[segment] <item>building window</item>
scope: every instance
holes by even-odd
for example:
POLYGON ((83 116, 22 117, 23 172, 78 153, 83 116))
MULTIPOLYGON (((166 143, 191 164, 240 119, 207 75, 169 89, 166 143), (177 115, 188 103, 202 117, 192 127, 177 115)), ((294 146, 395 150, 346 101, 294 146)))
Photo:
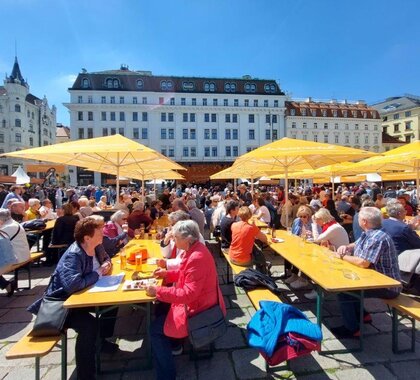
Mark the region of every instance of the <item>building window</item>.
POLYGON ((254 123, 255 121, 255 116, 256 115, 252 114, 247 115, 249 116, 249 118, 248 122, 250 123, 254 123))
POLYGON ((347 110, 343 110, 342 113, 343 113, 343 117, 347 118, 348 117, 348 113, 347 110))
POLYGON ((217 121, 217 117, 215 113, 212 113, 211 116, 211 122, 216 122, 217 121))
POLYGON ((237 123, 238 121, 238 114, 232 114, 232 123, 237 123))
POLYGON ((106 103, 106 98, 107 97, 103 96, 101 98, 101 103, 104 104, 106 103))
POLYGON ((137 122, 138 120, 138 112, 133 112, 132 115, 132 121, 133 121, 137 122))
POLYGON ((78 111, 78 119, 79 121, 83 121, 83 112, 82 111, 78 111))
POLYGON ((15 119, 15 127, 21 127, 21 119, 15 119))
POLYGON ((0 134, 0 143, 4 143, 4 134, 0 134))
POLYGON ((244 91, 248 93, 255 93, 256 91, 256 85, 253 83, 246 83, 244 86, 244 91))
POLYGON ((142 104, 147 104, 148 103, 147 98, 148 97, 142 97, 142 104))
POLYGON ((234 106, 237 107, 239 106, 239 100, 238 99, 234 99, 234 106))
POLYGON ((186 105, 186 98, 181 98, 181 105, 184 106, 186 105))
POLYGON ((112 135, 116 135, 116 128, 111 128, 110 134, 112 135))
POLYGON ((265 132, 265 139, 267 140, 271 140, 271 133, 270 129, 266 129, 265 132))
POLYGON ((191 129, 190 132, 190 139, 195 140, 196 138, 196 129, 191 129))
POLYGON ((232 93, 236 92, 236 83, 225 83, 224 88, 225 88, 225 92, 230 92, 232 93))
POLYGON ((296 112, 296 110, 295 109, 291 109, 290 111, 290 115, 293 116, 295 116, 296 112))
POLYGON ((79 105, 81 103, 83 103, 83 97, 82 96, 78 96, 78 101, 79 105))
POLYGON ((340 129, 339 128, 339 127, 338 123, 335 123, 334 128, 336 130, 340 129))
POLYGON ((377 145, 378 145, 378 136, 374 136, 374 144, 377 145))
POLYGON ((210 129, 204 129, 204 138, 205 140, 209 140, 210 138, 210 129))
POLYGON ((324 135, 324 143, 328 143, 329 139, 329 136, 328 135, 324 135))
POLYGON ((161 113, 161 122, 166 122, 166 113, 161 113))
POLYGON ((365 124, 364 128, 367 132, 369 130, 368 126, 369 125, 365 124))
POLYGON ((211 132, 211 138, 215 140, 217 140, 217 129, 212 129, 211 132))
POLYGON ((120 112, 119 115, 119 120, 121 121, 125 121, 125 113, 124 112, 120 112))
POLYGON ((306 108, 302 108, 301 111, 302 116, 306 116, 307 112, 306 108))
POLYGON ((249 100, 247 99, 244 100, 244 105, 245 107, 249 107, 249 100))
POLYGON ((209 113, 205 113, 204 116, 204 122, 209 122, 210 120, 210 114, 209 113))
POLYGON ((34 146, 34 142, 33 137, 29 137, 29 144, 30 146, 34 146))
POLYGON ((142 129, 142 139, 144 140, 148 139, 148 129, 144 127, 142 129))
POLYGON ((313 141, 316 142, 318 142, 318 136, 316 135, 313 136, 313 141))
POLYGON ((412 125, 410 124, 413 122, 409 121, 407 122, 405 122, 405 128, 406 130, 410 130, 412 129, 412 125))
POLYGON ((82 87, 84 88, 88 88, 89 86, 89 80, 87 78, 83 78, 82 81, 82 87))
POLYGON ((307 141, 307 134, 306 133, 302 135, 302 139, 305 141, 307 141))
POLYGON ((274 107, 279 107, 279 104, 278 100, 274 100, 274 107))
POLYGON ((183 138, 184 139, 188 139, 188 129, 184 128, 186 129, 183 129, 183 136, 182 134, 183 138))
POLYGON ((273 141, 278 139, 278 133, 277 129, 273 129, 272 134, 272 139, 273 141))
MULTIPOLYGON (((307 129, 307 123, 305 122, 303 122, 302 128, 305 129, 307 129)), ((296 127, 296 122, 295 124, 295 129, 296 127)), ((316 128, 315 125, 314 128, 316 128)))
POLYGON ((21 112, 21 106, 18 104, 16 104, 15 107, 15 112, 21 112))
POLYGON ((148 113, 146 112, 142 112, 142 120, 143 122, 147 122, 148 120, 148 113))
POLYGON ((88 111, 88 121, 93 121, 93 112, 92 111, 88 111))
POLYGON ((197 98, 192 98, 191 100, 192 106, 196 106, 196 102, 197 104, 196 99, 197 98))
POLYGON ((218 99, 213 99, 213 106, 218 106, 218 99))
POLYGON ((236 157, 238 156, 238 146, 233 146, 233 156, 236 157))
POLYGON ((119 98, 119 102, 120 104, 124 104, 125 100, 123 96, 120 96, 119 98))
POLYGON ((175 151, 173 147, 171 147, 170 146, 169 151, 168 157, 174 157, 175 155, 174 151, 175 153, 175 151))
POLYGON ((88 103, 92 104, 93 103, 93 99, 91 95, 89 95, 88 98, 88 103))
POLYGON ((399 132, 399 124, 394 124, 394 132, 399 132))
POLYGON ((364 140, 365 142, 363 143, 368 144, 369 144, 369 136, 366 135, 364 140))
POLYGON ((212 147, 212 157, 217 157, 217 147, 212 147))
POLYGON ((142 89, 144 84, 142 79, 138 79, 136 82, 136 85, 138 89, 142 89))
POLYGON ((411 111, 406 111, 405 113, 405 117, 411 117, 411 111))
POLYGON ((79 128, 78 131, 78 138, 80 139, 84 139, 84 130, 83 128, 79 128))
POLYGON ((21 135, 20 133, 16 133, 15 136, 15 140, 17 143, 21 143, 21 135))
POLYGON ((170 112, 172 113, 168 113, 168 120, 169 122, 173 122, 174 120, 174 113, 170 112))
POLYGON ((225 114, 225 121, 226 123, 230 123, 231 121, 231 115, 229 114, 225 114))
POLYGON ((272 115, 272 123, 276 124, 277 122, 277 115, 272 115))
POLYGON ((197 155, 196 151, 196 147, 191 147, 190 150, 190 156, 192 157, 196 157, 197 155))
POLYGON ((168 138, 173 140, 175 137, 175 132, 173 128, 169 128, 168 131, 168 138))
POLYGON ((360 142, 359 141, 359 137, 357 134, 355 137, 355 144, 359 144, 360 142))
POLYGON ((111 104, 115 104, 115 96, 111 96, 110 98, 110 102, 111 104))
POLYGON ((268 100, 264 100, 264 107, 268 107, 268 100))
POLYGON ((317 127, 317 123, 314 123, 314 127, 313 125, 314 129, 317 129, 318 125, 317 127))
POLYGON ((108 128, 102 128, 102 136, 108 136, 108 128))
POLYGON ((231 155, 231 148, 230 146, 226 146, 225 149, 225 155, 228 157, 232 156, 231 155))
POLYGON ((228 106, 228 99, 224 99, 223 102, 223 104, 224 106, 228 106))
POLYGON ((256 99, 254 99, 254 103, 253 101, 254 107, 258 107, 258 100, 256 99))
POLYGON ((204 150, 204 156, 206 157, 210 157, 210 147, 205 147, 204 150))
POLYGON ((167 130, 165 128, 161 128, 161 138, 162 140, 166 140, 167 138, 167 130))
POLYGON ((204 91, 207 92, 214 92, 216 91, 216 87, 215 83, 211 82, 205 82, 204 85, 204 91))
POLYGON ((345 136, 345 144, 349 144, 349 136, 345 136))
POLYGON ((276 86, 274 84, 270 84, 268 83, 264 85, 264 91, 267 93, 275 93, 276 91, 276 86))
POLYGON ((87 128, 87 138, 93 138, 93 128, 87 128))
POLYGON ((132 99, 132 103, 135 104, 139 103, 138 102, 138 101, 137 97, 133 97, 132 99))
POLYGON ((328 129, 328 123, 324 123, 324 129, 328 129))
POLYGON ((119 132, 118 133, 123 136, 125 135, 124 130, 124 128, 119 128, 119 132))
POLYGON ((207 99, 205 98, 203 98, 202 103, 203 106, 207 106, 207 99))
POLYGON ((250 140, 254 140, 255 138, 255 131, 254 129, 250 129, 249 132, 249 134, 248 139, 250 140))
POLYGON ((225 140, 230 140, 231 138, 231 131, 230 129, 226 129, 225 132, 225 140))
POLYGON ((139 129, 137 128, 133 128, 133 139, 139 139, 139 129))
POLYGON ((232 129, 232 139, 234 140, 238 140, 238 129, 232 129))
POLYGON ((399 113, 393 115, 393 119, 395 120, 399 119, 399 113))
POLYGON ((188 113, 183 113, 183 122, 188 122, 188 113))
POLYGON ((339 137, 340 136, 336 135, 334 137, 334 143, 337 144, 339 143, 339 137))
POLYGON ((183 155, 184 157, 188 157, 189 155, 189 151, 188 147, 184 147, 183 150, 183 155))
POLYGON ((166 91, 172 91, 173 89, 173 82, 170 80, 163 80, 165 81, 161 81, 160 86, 161 90, 166 91))

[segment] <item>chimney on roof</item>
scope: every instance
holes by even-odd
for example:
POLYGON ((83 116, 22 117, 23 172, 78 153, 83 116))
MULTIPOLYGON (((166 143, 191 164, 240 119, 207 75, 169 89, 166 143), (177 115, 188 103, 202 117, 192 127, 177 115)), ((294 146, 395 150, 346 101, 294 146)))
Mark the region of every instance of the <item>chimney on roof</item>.
POLYGON ((312 102, 312 97, 309 97, 304 101, 308 103, 311 102, 312 102))
POLYGON ((363 100, 357 100, 356 104, 359 105, 366 105, 366 102, 363 100))
POLYGON ((348 104, 348 100, 346 99, 344 99, 343 104, 348 104))
POLYGON ((243 74, 242 79, 248 80, 252 79, 251 75, 244 75, 243 74))
POLYGON ((124 71, 128 71, 129 67, 127 64, 121 64, 120 69, 120 70, 124 71))

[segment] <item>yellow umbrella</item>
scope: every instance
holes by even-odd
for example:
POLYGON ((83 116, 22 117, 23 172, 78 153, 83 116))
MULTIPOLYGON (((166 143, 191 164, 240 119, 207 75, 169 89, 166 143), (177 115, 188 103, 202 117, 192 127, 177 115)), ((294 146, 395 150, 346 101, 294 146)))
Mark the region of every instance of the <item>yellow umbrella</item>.
MULTIPOLYGON (((285 172, 286 187, 285 192, 286 203, 288 200, 288 173, 291 171, 297 171, 307 169, 315 169, 324 166, 351 160, 355 160, 369 157, 376 154, 367 151, 335 145, 295 139, 284 138, 256 149, 243 155, 236 160, 235 164, 253 165, 257 163, 271 165, 272 171, 285 172)), ((286 217, 286 224, 288 222, 286 217)))
POLYGON ((420 198, 419 186, 420 184, 420 140, 416 140, 408 144, 386 152, 384 152, 382 156, 369 158, 353 165, 353 169, 358 170, 360 172, 365 171, 383 173, 398 170, 409 170, 415 172, 417 198, 419 204, 420 198))
POLYGON ((7 153, 3 156, 16 157, 27 159, 41 160, 47 162, 78 166, 101 172, 104 166, 116 168, 117 182, 117 193, 119 193, 119 171, 123 168, 131 167, 136 167, 140 168, 146 166, 150 168, 161 166, 165 163, 165 169, 186 170, 184 168, 173 161, 154 150, 144 145, 138 143, 123 136, 117 135, 74 141, 7 153))

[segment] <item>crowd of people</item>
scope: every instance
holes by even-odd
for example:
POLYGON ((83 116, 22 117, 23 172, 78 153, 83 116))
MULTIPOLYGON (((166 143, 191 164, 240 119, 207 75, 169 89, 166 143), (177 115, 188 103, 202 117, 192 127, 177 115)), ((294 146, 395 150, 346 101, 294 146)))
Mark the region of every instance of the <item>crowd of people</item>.
MULTIPOLYGON (((26 221, 56 219, 54 230, 42 233, 43 247, 46 258, 44 265, 57 265, 45 294, 66 297, 91 285, 112 270, 111 258, 135 236, 157 229, 159 219, 167 214, 168 227, 158 231, 162 256, 158 261, 155 276, 164 280, 163 286, 148 286, 147 293, 159 301, 151 331, 153 352, 159 379, 174 379, 176 375, 173 353, 182 351, 181 339, 187 336, 187 317, 219 303, 224 313, 225 309, 218 284, 215 264, 205 242, 213 236, 220 237, 222 249, 227 250, 232 264, 248 267, 254 266, 269 276, 271 264, 265 260, 261 247, 268 243, 267 234, 255 225, 257 220, 274 229, 287 229, 293 234, 330 248, 336 257, 362 267, 371 268, 401 281, 398 259, 411 250, 420 250, 420 238, 414 230, 420 226, 419 212, 415 190, 411 188, 380 188, 375 184, 364 183, 354 187, 338 186, 334 194, 329 186, 303 186, 291 189, 287 202, 283 187, 260 187, 251 192, 246 184, 239 185, 236 192, 230 184, 225 187, 204 187, 179 185, 173 188, 165 187, 158 197, 151 191, 142 192, 133 188, 123 188, 117 198, 113 189, 90 186, 83 188, 50 187, 48 191, 38 186, 29 191, 22 186, 0 187, 0 243, 5 246, 9 243, 16 263, 27 260, 36 239, 24 230, 26 221), (66 250, 59 262, 51 247, 58 245, 65 246, 66 250), (98 213, 109 208, 113 211, 109 221, 105 221, 98 213), (408 223, 406 215, 413 216, 408 223)), ((79 332, 76 342, 76 362, 79 379, 94 378, 95 366, 94 352, 97 343, 93 319, 88 308, 70 311, 66 326, 79 332)), ((338 300, 343 314, 344 324, 333 331, 337 336, 358 336, 359 303, 353 296, 339 294, 338 300)), ((294 289, 311 289, 311 281, 289 263, 285 261, 285 272, 279 277, 294 289)), ((106 339, 112 336, 117 308, 109 311, 106 325, 102 326, 101 349, 110 352, 117 350, 119 346, 106 339)), ((392 298, 398 295, 401 289, 381 289, 366 293, 366 297, 392 298)), ((6 290, 8 297, 13 295, 15 284, 0 276, 0 287, 6 290)), ((40 304, 39 300, 28 308, 35 313, 40 304)), ((317 294, 312 290, 305 297, 314 298, 317 294)))

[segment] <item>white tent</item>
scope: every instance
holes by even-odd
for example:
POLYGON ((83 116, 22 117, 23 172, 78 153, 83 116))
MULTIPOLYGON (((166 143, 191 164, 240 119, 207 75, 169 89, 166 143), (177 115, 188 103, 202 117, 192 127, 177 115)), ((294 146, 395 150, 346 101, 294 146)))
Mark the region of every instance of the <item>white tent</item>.
POLYGON ((19 166, 17 170, 10 176, 15 177, 16 177, 16 184, 21 185, 25 184, 30 183, 30 177, 29 177, 21 166, 19 166))

